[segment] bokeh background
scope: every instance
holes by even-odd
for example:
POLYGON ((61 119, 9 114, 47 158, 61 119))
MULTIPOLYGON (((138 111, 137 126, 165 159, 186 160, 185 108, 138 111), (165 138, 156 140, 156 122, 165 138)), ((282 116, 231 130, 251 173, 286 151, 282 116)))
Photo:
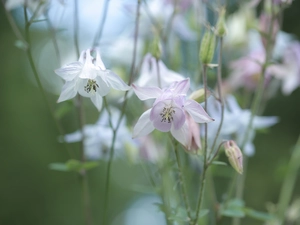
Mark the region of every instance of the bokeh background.
MULTIPOLYGON (((46 105, 38 88, 32 81, 32 72, 25 52, 15 46, 16 38, 8 22, 2 3, 0 9, 0 151, 0 225, 30 225, 34 224, 45 225, 61 224, 68 225, 83 224, 81 187, 77 175, 72 173, 54 171, 49 169, 49 164, 55 162, 64 162, 70 159, 62 144, 58 142, 59 136, 46 105)), ((281 121, 265 133, 258 133, 255 140, 256 150, 255 156, 250 158, 247 178, 245 186, 245 199, 247 206, 266 212, 266 202, 276 203, 285 174, 287 164, 291 155, 291 151, 300 133, 300 90, 299 88, 289 96, 284 96, 279 92, 267 105, 264 115, 278 116, 281 121)), ((120 225, 125 224, 124 213, 137 198, 145 194, 132 190, 132 184, 139 183, 147 185, 147 179, 139 166, 119 160, 113 164, 109 221, 114 224, 120 225)), ((90 171, 88 176, 95 224, 100 224, 103 210, 102 206, 106 163, 102 162, 100 166, 90 171)), ((283 31, 294 34, 300 40, 300 1, 296 0, 284 13, 283 31)), ((72 132, 77 129, 76 112, 70 112, 62 121, 66 132, 72 132)), ((300 196, 300 179, 298 179, 293 196, 295 198, 300 196)), ((242 224, 262 224, 262 222, 246 218, 242 224)), ((55 107, 57 95, 48 94, 51 104, 55 107)), ((94 112, 87 115, 87 120, 91 122, 98 118, 94 112)), ((48 34, 38 31, 33 31, 33 37, 38 38, 48 34)), ((219 179, 217 183, 217 190, 222 190, 224 179, 219 179)), ((74 143, 74 149, 79 147, 74 143)), ((49 58, 49 62, 53 59, 49 58)))

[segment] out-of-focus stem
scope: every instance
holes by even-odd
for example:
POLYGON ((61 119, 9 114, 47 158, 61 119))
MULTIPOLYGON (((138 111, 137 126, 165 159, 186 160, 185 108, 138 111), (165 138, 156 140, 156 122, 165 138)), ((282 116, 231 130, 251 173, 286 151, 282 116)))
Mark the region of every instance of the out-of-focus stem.
POLYGON ((283 184, 281 190, 279 197, 278 208, 279 224, 282 225, 284 224, 285 214, 290 203, 295 184, 297 177, 298 171, 300 167, 300 162, 299 164, 300 158, 300 137, 299 135, 297 143, 294 149, 291 157, 283 184))
MULTIPOLYGON (((252 104, 251 111, 251 116, 245 134, 241 147, 241 149, 244 149, 251 131, 252 129, 254 118, 257 113, 263 97, 264 91, 265 79, 265 75, 269 62, 270 56, 271 58, 272 49, 274 44, 272 40, 273 26, 274 20, 275 22, 275 17, 273 14, 273 5, 271 5, 271 12, 272 16, 270 25, 267 35, 268 33, 268 38, 265 51, 266 51, 266 56, 264 64, 262 66, 261 76, 260 77, 257 90, 255 93, 254 100, 252 104)), ((246 177, 247 162, 247 158, 245 155, 244 160, 244 165, 243 167, 244 171, 242 175, 238 177, 237 184, 237 188, 236 197, 240 199, 244 198, 243 197, 244 185, 246 177)), ((238 218, 234 218, 233 223, 233 225, 240 225, 242 219, 238 218)))
POLYGON ((188 198, 186 187, 183 176, 182 166, 181 163, 178 150, 178 144, 179 143, 175 142, 174 147, 174 149, 176 157, 177 164, 178 168, 180 185, 181 185, 182 195, 185 205, 189 221, 193 220, 192 219, 191 215, 191 211, 189 203, 188 198))
POLYGON ((215 150, 214 149, 218 138, 221 130, 224 118, 224 101, 223 99, 221 87, 222 83, 222 75, 221 77, 222 69, 222 53, 223 43, 223 39, 221 36, 219 39, 219 46, 218 63, 217 78, 217 82, 218 96, 221 106, 221 118, 219 126, 214 140, 213 144, 211 148, 211 151, 215 150))
POLYGON ((105 0, 105 1, 102 14, 104 16, 102 16, 100 25, 98 30, 95 36, 93 43, 93 47, 95 47, 99 45, 100 40, 102 36, 103 31, 106 19, 109 5, 109 0, 105 0))
MULTIPOLYGON (((120 116, 117 123, 116 127, 113 128, 112 124, 110 123, 113 133, 112 144, 110 150, 110 154, 108 163, 107 168, 106 180, 104 193, 105 193, 104 205, 103 224, 106 225, 109 205, 109 201, 110 181, 110 177, 112 164, 114 153, 114 149, 116 138, 116 136, 122 120, 125 114, 126 107, 127 103, 127 98, 128 90, 124 95, 124 100, 120 116)), ((137 2, 136 21, 135 28, 134 43, 133 58, 130 72, 130 76, 128 84, 130 85, 133 79, 136 58, 137 44, 138 30, 139 24, 140 8, 141 0, 138 0, 137 2)))
MULTIPOLYGON (((194 221, 193 220, 193 225, 196 225, 198 221, 199 215, 201 209, 201 205, 204 191, 205 182, 206 172, 208 167, 207 160, 207 131, 208 133, 207 123, 204 124, 205 128, 204 147, 203 149, 204 153, 203 158, 204 156, 203 164, 203 168, 201 176, 200 183, 199 193, 197 206, 196 211, 196 217, 194 221)), ((207 65, 203 65, 203 80, 205 93, 204 91, 205 102, 205 106, 204 104, 205 111, 207 111, 207 75, 206 73, 207 69, 207 65)))
MULTIPOLYGON (((89 188, 88 181, 87 173, 84 169, 80 173, 81 177, 80 182, 81 180, 82 188, 83 204, 83 208, 85 220, 85 224, 87 225, 91 225, 93 222, 91 213, 89 188)), ((85 135, 84 130, 85 120, 83 104, 82 97, 79 95, 77 95, 77 101, 76 108, 77 106, 79 124, 82 136, 82 139, 80 143, 81 163, 85 163, 86 159, 85 158, 84 147, 85 135)), ((80 55, 79 48, 78 36, 79 28, 78 7, 78 0, 75 0, 74 5, 74 43, 76 51, 77 58, 79 58, 79 53, 80 55)))
MULTIPOLYGON (((54 112, 48 99, 42 84, 35 64, 33 58, 31 50, 31 40, 29 31, 30 25, 28 22, 28 18, 27 11, 26 7, 24 7, 25 27, 25 43, 29 44, 28 45, 26 49, 26 53, 36 81, 40 90, 42 94, 42 96, 45 102, 58 130, 60 135, 64 137, 64 133, 63 129, 56 118, 54 112)), ((65 141, 63 141, 63 143, 70 157, 71 159, 72 157, 72 152, 69 148, 65 141)))

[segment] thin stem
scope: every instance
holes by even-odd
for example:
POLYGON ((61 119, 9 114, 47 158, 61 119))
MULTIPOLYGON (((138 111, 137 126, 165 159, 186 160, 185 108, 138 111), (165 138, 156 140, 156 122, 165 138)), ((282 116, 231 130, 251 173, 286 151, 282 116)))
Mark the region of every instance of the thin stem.
POLYGON ((109 0, 106 0, 104 4, 101 21, 98 31, 96 33, 93 43, 93 47, 97 47, 99 44, 100 40, 102 36, 103 31, 106 19, 109 5, 109 0))
POLYGON ((297 180, 297 172, 300 167, 300 162, 299 164, 300 158, 300 137, 299 135, 297 143, 293 151, 290 161, 288 165, 288 169, 287 169, 285 178, 283 183, 279 197, 278 208, 279 224, 284 224, 285 214, 288 207, 290 203, 296 180, 297 180))
POLYGON ((78 9, 78 0, 75 0, 74 5, 74 42, 77 58, 79 58, 80 53, 79 49, 78 34, 79 30, 79 26, 78 9))
POLYGON ((60 66, 61 60, 58 44, 56 38, 56 33, 53 27, 49 17, 48 12, 45 12, 45 17, 47 18, 46 21, 48 26, 49 32, 50 32, 53 44, 56 56, 57 59, 60 66))
POLYGON ((221 36, 219 39, 219 47, 218 62, 217 77, 217 81, 218 97, 220 102, 221 108, 221 118, 219 126, 211 148, 211 154, 214 149, 218 138, 223 124, 224 116, 224 102, 222 94, 222 75, 221 77, 222 69, 222 53, 223 43, 223 39, 221 36))
MULTIPOLYGON (((254 118, 257 113, 262 101, 264 93, 265 87, 264 89, 265 81, 265 74, 268 66, 269 60, 271 56, 272 50, 274 44, 272 38, 273 29, 273 25, 275 20, 275 16, 273 14, 273 5, 271 5, 271 12, 272 16, 270 25, 267 35, 268 33, 268 38, 265 51, 266 51, 266 56, 264 64, 262 66, 262 70, 257 90, 255 94, 254 100, 252 104, 251 110, 251 114, 249 122, 246 131, 241 147, 241 149, 244 149, 251 131, 252 131, 252 129, 254 118)), ((242 199, 243 195, 244 181, 245 183, 246 175, 246 171, 245 173, 246 167, 247 159, 248 158, 244 157, 244 167, 243 165, 244 170, 243 174, 239 177, 239 179, 237 183, 237 188, 236 197, 240 199, 242 199)), ((234 218, 233 220, 233 224, 236 225, 240 225, 242 219, 238 218, 234 218)))
POLYGON ((161 79, 161 77, 159 65, 159 60, 157 57, 156 60, 157 73, 158 87, 161 88, 162 88, 161 79))
POLYGON ((175 141, 174 148, 178 168, 178 172, 180 184, 181 185, 182 195, 185 205, 188 217, 188 220, 191 221, 192 219, 191 215, 191 211, 189 203, 188 198, 186 187, 183 176, 182 166, 181 163, 178 150, 178 145, 177 141, 175 141))
MULTIPOLYGON (((104 205, 103 224, 106 225, 107 218, 109 205, 108 206, 109 201, 110 181, 111 170, 114 153, 114 149, 116 138, 117 132, 121 124, 121 122, 125 114, 126 107, 127 103, 127 98, 128 90, 124 95, 124 100, 121 112, 121 114, 118 120, 117 124, 115 128, 113 128, 111 123, 110 122, 111 129, 112 127, 113 133, 112 144, 110 150, 110 154, 108 163, 107 168, 106 180, 105 185, 105 189, 104 193, 105 193, 104 205)), ((138 30, 139 24, 140 8, 141 0, 138 0, 136 15, 135 33, 134 38, 134 42, 133 59, 130 72, 130 76, 128 84, 130 85, 133 79, 135 64, 136 58, 137 44, 138 30)))
MULTIPOLYGON (((90 204, 88 181, 87 172, 83 169, 80 174, 81 176, 82 189, 83 199, 83 206, 85 221, 85 225, 89 225, 93 224, 93 222, 90 204)), ((84 128, 85 122, 85 116, 82 97, 79 95, 77 95, 77 103, 76 108, 77 106, 78 117, 80 129, 82 135, 82 139, 80 143, 81 163, 85 163, 86 159, 85 158, 84 146, 85 138, 84 128)), ((79 28, 78 7, 78 0, 75 0, 74 5, 74 43, 76 51, 77 58, 79 58, 79 53, 80 55, 79 48, 78 36, 79 28)))
MULTIPOLYGON (((55 114, 48 99, 45 91, 41 82, 36 66, 34 62, 31 50, 31 40, 29 31, 30 25, 28 22, 28 19, 27 10, 25 6, 24 8, 25 26, 25 40, 28 44, 26 51, 27 56, 36 81, 37 83, 43 98, 45 102, 52 117, 53 121, 54 121, 58 131, 61 136, 64 136, 64 131, 57 119, 56 120, 55 114)), ((63 143, 71 159, 72 158, 72 152, 69 147, 63 139, 63 143)))
MULTIPOLYGON (((204 190, 205 181, 206 173, 208 167, 207 160, 207 140, 208 130, 207 123, 204 124, 205 128, 205 132, 204 145, 203 151, 204 150, 203 170, 201 175, 199 192, 198 201, 196 211, 196 217, 194 221, 193 225, 196 225, 198 221, 203 196, 204 190)), ((205 105, 204 107, 206 112, 207 110, 207 74, 206 76, 207 65, 203 65, 203 79, 205 94, 204 92, 205 101, 205 105)))

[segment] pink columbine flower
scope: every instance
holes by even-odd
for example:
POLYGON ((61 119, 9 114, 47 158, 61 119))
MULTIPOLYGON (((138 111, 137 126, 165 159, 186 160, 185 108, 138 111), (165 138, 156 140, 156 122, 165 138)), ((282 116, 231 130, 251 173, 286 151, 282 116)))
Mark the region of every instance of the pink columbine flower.
POLYGON ((152 107, 142 114, 134 128, 133 133, 133 138, 144 136, 156 129, 163 132, 168 132, 170 131, 174 138, 189 149, 191 145, 192 138, 190 137, 191 133, 189 131, 189 121, 186 116, 188 115, 197 123, 205 123, 213 121, 213 120, 204 110, 200 104, 193 100, 185 98, 190 86, 190 79, 186 79, 179 82, 172 83, 168 88, 162 89, 155 87, 146 87, 144 88, 133 85, 133 89, 137 96, 140 100, 155 99, 155 101, 152 107))

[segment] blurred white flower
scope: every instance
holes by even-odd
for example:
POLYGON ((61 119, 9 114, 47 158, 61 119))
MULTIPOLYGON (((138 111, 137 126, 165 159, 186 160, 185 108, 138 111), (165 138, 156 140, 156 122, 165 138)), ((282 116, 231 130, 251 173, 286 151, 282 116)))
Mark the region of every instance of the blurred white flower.
MULTIPOLYGON (((242 146, 248 127, 251 115, 251 110, 244 110, 240 108, 234 96, 229 95, 226 99, 226 107, 224 113, 224 119, 218 141, 219 142, 224 139, 231 139, 235 140, 238 146, 242 146)), ((246 155, 251 156, 255 153, 255 148, 252 142, 253 142, 255 135, 255 130, 266 128, 272 126, 278 122, 278 118, 274 116, 254 116, 252 127, 247 139, 245 142, 245 146, 242 150, 246 155)), ((215 123, 208 123, 208 136, 209 146, 211 146, 214 139, 221 120, 221 110, 220 103, 211 96, 208 100, 208 111, 211 116, 215 119, 215 123)), ((204 134, 204 132, 201 133, 204 134)))
POLYGON ((125 91, 131 89, 128 85, 123 82, 124 81, 111 71, 106 69, 101 59, 100 53, 98 49, 95 52, 96 56, 92 57, 93 50, 88 49, 88 50, 82 52, 78 61, 68 64, 59 69, 55 70, 55 73, 64 79, 66 82, 63 87, 58 102, 61 102, 75 97, 77 93, 85 97, 89 97, 98 110, 100 111, 102 107, 102 97, 108 94, 110 88, 125 91))
MULTIPOLYGON (((104 159, 108 159, 109 155, 109 151, 112 143, 113 134, 112 130, 109 125, 109 116, 106 110, 103 111, 98 120, 95 124, 88 124, 83 127, 84 139, 84 150, 85 156, 89 159, 93 160, 104 159)), ((126 126, 126 121, 124 116, 118 130, 115 145, 115 150, 116 156, 121 156, 125 155, 125 146, 133 146, 137 145, 133 141, 129 130, 126 126)), ((81 131, 77 131, 73 133, 64 136, 64 140, 69 143, 78 142, 82 140, 82 135, 81 131)), ((114 127, 115 127, 118 120, 120 114, 119 110, 113 108, 111 111, 112 115, 111 119, 114 127)))
POLYGON ((168 69, 164 63, 160 60, 156 61, 156 58, 155 58, 149 53, 144 56, 141 70, 141 74, 135 84, 141 87, 149 87, 153 86, 163 88, 168 86, 172 83, 176 81, 180 81, 186 79, 183 76, 173 71, 168 69))

